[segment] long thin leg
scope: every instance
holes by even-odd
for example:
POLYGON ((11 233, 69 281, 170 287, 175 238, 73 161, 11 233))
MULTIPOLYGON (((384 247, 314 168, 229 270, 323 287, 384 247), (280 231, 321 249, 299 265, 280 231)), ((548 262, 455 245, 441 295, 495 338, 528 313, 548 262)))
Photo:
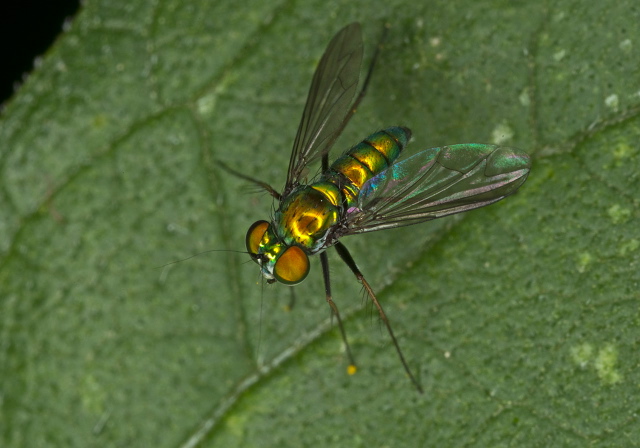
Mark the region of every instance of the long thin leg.
POLYGON ((256 179, 239 172, 231 168, 223 162, 217 159, 217 163, 225 170, 231 174, 237 177, 252 183, 263 189, 268 192, 271 196, 275 198, 279 201, 281 200, 281 194, 276 191, 275 189, 265 182, 256 179))
POLYGON ((322 157, 322 172, 324 173, 328 170, 329 166, 328 161, 328 153, 324 153, 322 157))
POLYGON ((423 389, 414 376, 409 367, 402 352, 392 329, 390 322, 385 313, 381 305, 370 286, 356 265, 352 257, 347 249, 342 243, 338 242, 335 246, 338 253, 342 259, 350 268, 358 280, 364 287, 368 295, 378 310, 381 319, 384 323, 395 347, 404 368, 410 379, 419 392, 423 394, 423 389))
MULTIPOLYGON (((331 308, 333 313, 336 317, 342 337, 349 359, 350 364, 348 370, 350 374, 355 373, 356 367, 354 359, 347 339, 345 330, 337 307, 332 298, 330 283, 329 264, 326 252, 322 252, 320 256, 323 272, 323 276, 325 285, 326 299, 331 308)), ((372 59, 368 72, 358 96, 352 106, 350 111, 343 121, 338 134, 342 132, 351 118, 355 114, 357 107, 364 97, 377 59, 382 42, 386 36, 387 29, 386 27, 380 43, 377 47, 372 59)), ((324 153, 321 160, 322 173, 326 172, 329 168, 328 157, 328 153, 324 153)))
POLYGON ((338 324, 350 363, 348 370, 349 374, 355 373, 356 367, 349 344, 348 343, 345 330, 337 307, 335 303, 332 299, 331 289, 330 285, 329 266, 328 258, 326 252, 322 252, 320 256, 322 266, 324 282, 325 284, 326 300, 331 308, 332 312, 336 317, 338 324))
POLYGON ((289 303, 286 307, 287 312, 288 311, 292 311, 294 307, 296 301, 296 297, 295 290, 292 286, 291 288, 289 288, 291 292, 290 295, 290 299, 289 303))

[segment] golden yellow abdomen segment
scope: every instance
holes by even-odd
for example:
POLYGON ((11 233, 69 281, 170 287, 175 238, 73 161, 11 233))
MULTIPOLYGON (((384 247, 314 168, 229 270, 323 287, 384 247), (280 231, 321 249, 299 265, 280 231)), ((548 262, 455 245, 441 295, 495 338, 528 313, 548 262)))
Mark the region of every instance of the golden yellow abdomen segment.
POLYGON ((338 185, 347 202, 350 204, 354 201, 363 185, 370 179, 386 169, 393 163, 407 143, 411 135, 409 129, 398 127, 391 127, 373 134, 366 139, 349 150, 332 164, 325 178, 338 185))
POLYGON ((352 184, 360 190, 363 184, 373 176, 373 172, 366 166, 355 159, 347 156, 348 157, 343 156, 334 163, 330 168, 340 173, 347 177, 352 184))

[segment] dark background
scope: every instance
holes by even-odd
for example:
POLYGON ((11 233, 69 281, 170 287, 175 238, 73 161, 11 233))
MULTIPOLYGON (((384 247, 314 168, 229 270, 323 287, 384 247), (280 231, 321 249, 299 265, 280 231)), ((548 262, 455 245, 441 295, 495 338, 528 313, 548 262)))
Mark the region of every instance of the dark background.
POLYGON ((33 70, 34 58, 43 55, 61 33, 64 21, 72 20, 79 7, 79 0, 6 0, 0 2, 0 104, 5 103, 7 99, 13 95, 15 88, 21 84, 25 75, 33 70))

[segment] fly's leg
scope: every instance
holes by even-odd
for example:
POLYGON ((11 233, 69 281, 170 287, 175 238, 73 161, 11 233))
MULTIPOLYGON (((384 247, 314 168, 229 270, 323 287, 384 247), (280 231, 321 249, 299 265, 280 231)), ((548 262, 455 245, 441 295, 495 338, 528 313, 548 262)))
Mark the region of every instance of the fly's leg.
POLYGON ((231 168, 223 162, 217 159, 217 163, 225 170, 231 174, 237 177, 247 181, 256 185, 267 192, 273 197, 279 201, 281 200, 282 196, 271 186, 265 182, 256 179, 239 172, 231 168))
POLYGON ((343 341, 345 345, 350 364, 348 368, 348 372, 350 375, 356 373, 356 367, 349 344, 348 343, 345 330, 336 304, 332 299, 331 289, 330 285, 329 266, 328 258, 326 252, 320 253, 320 255, 326 294, 326 300, 330 307, 331 307, 332 313, 336 317, 343 341))
POLYGON ((342 259, 352 271, 356 277, 358 281, 362 284, 373 303, 378 310, 381 319, 384 323, 395 347, 405 371, 416 388, 421 393, 423 393, 423 389, 414 376, 407 363, 392 329, 390 322, 385 313, 381 305, 370 286, 356 265, 352 257, 346 248, 342 243, 338 242, 335 245, 336 250, 342 259))
POLYGON ((285 308, 286 311, 292 311, 294 307, 296 301, 296 297, 295 290, 292 286, 290 289, 290 298, 289 303, 285 308))

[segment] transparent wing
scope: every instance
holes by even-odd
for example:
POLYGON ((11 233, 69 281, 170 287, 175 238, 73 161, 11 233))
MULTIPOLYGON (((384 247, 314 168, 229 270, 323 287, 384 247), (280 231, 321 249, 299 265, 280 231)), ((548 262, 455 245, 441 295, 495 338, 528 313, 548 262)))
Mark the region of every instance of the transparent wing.
POLYGON ((482 144, 460 144, 424 150, 390 167, 364 184, 358 199, 358 204, 347 212, 345 235, 409 225, 481 207, 500 200, 513 193, 525 182, 531 167, 530 157, 520 149, 482 144))
POLYGON ((315 72, 292 150, 285 189, 285 195, 300 178, 306 165, 318 159, 329 150, 341 131, 342 123, 349 112, 357 88, 361 66, 363 48, 360 23, 352 23, 338 32, 330 42, 315 72))

